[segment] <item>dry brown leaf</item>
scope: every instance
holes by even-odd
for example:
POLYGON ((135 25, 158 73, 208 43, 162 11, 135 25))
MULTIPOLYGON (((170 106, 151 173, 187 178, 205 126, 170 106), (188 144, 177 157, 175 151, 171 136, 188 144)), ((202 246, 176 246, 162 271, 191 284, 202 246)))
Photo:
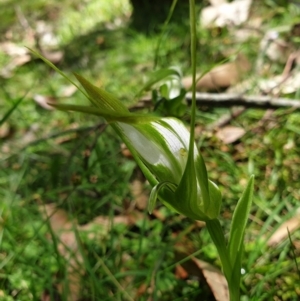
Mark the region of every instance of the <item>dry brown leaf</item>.
POLYGON ((0 139, 8 138, 12 133, 13 131, 12 127, 8 124, 10 123, 4 122, 0 127, 0 139))
POLYGON ((243 23, 248 19, 250 7, 253 0, 236 0, 229 3, 221 3, 217 5, 211 6, 204 8, 201 12, 200 20, 203 27, 210 27, 212 26, 223 27, 227 25, 239 25, 243 23))
POLYGON ((135 224, 136 220, 140 218, 140 217, 137 213, 136 217, 134 214, 128 215, 130 214, 126 215, 116 216, 112 218, 105 216, 99 216, 97 217, 87 224, 78 227, 78 230, 81 231, 90 232, 88 237, 90 238, 88 239, 94 239, 96 235, 106 236, 109 232, 110 231, 112 226, 118 224, 131 225, 135 224))
POLYGON ((262 69, 263 62, 262 61, 264 56, 266 56, 272 61, 284 63, 287 61, 288 57, 291 52, 291 45, 285 41, 283 39, 279 38, 280 34, 276 29, 272 29, 268 31, 267 31, 262 39, 260 43, 260 51, 262 55, 262 56, 258 62, 258 67, 256 68, 262 69))
POLYGON ((130 191, 136 206, 139 210, 143 210, 147 208, 148 200, 149 197, 144 188, 144 184, 141 180, 137 179, 134 179, 130 185, 130 191))
POLYGON ((0 43, 0 49, 6 54, 12 57, 20 56, 24 56, 24 55, 28 54, 28 49, 22 46, 20 46, 12 42, 8 41, 0 43))
POLYGON ((56 99, 54 97, 48 96, 37 94, 33 96, 33 99, 38 105, 47 110, 54 110, 54 107, 49 104, 54 104, 56 103, 56 99))
POLYGON ((228 285, 226 279, 220 270, 208 263, 203 261, 196 258, 192 258, 192 260, 201 271, 216 300, 219 301, 229 301, 229 294, 228 285))
MULTIPOLYGON (((80 299, 81 284, 81 280, 85 272, 83 265, 83 257, 78 244, 75 230, 82 232, 90 232, 88 237, 91 239, 95 239, 95 235, 99 235, 99 229, 101 229, 100 235, 106 235, 110 230, 113 224, 119 224, 132 225, 144 215, 134 212, 125 216, 116 216, 113 218, 102 216, 97 217, 87 224, 82 226, 78 225, 76 220, 70 220, 66 211, 62 209, 58 209, 55 204, 48 204, 41 207, 40 209, 45 219, 48 219, 51 227, 59 240, 58 249, 60 253, 65 259, 67 263, 67 269, 66 274, 67 280, 64 285, 60 283, 58 286, 58 290, 60 294, 65 295, 67 292, 68 299, 66 300, 75 301, 80 299)), ((127 278, 128 284, 131 279, 127 278)), ((45 293, 45 298, 48 296, 45 293)))
POLYGON ((152 213, 153 217, 154 216, 161 221, 165 221, 166 220, 166 216, 164 212, 161 211, 163 210, 158 209, 154 209, 152 213))
POLYGON ((42 293, 40 301, 61 301, 61 298, 55 287, 52 287, 51 290, 51 294, 49 291, 45 291, 42 293))
MULTIPOLYGON (((235 84, 241 80, 246 73, 250 70, 251 66, 247 58, 243 55, 239 54, 234 62, 229 62, 214 68, 203 76, 196 84, 196 91, 212 91, 227 88, 230 86, 235 84)), ((191 88, 192 82, 192 77, 185 77, 183 80, 183 86, 187 89, 191 88)))
POLYGON ((33 123, 28 130, 28 131, 23 134, 22 139, 19 139, 18 141, 18 145, 19 147, 23 147, 26 145, 27 145, 32 142, 38 138, 38 133, 40 129, 40 125, 36 123, 33 123))
POLYGON ((300 72, 292 72, 292 74, 286 79, 285 80, 285 76, 281 75, 275 76, 265 80, 266 79, 262 79, 258 81, 257 82, 257 86, 259 87, 260 91, 270 94, 271 91, 273 95, 288 94, 294 93, 299 89, 300 83, 300 72))
POLYGON ((226 0, 209 0, 209 1, 212 6, 216 6, 229 2, 226 0))
POLYGON ((129 224, 136 222, 133 216, 117 216, 113 219, 106 217, 97 217, 91 222, 83 226, 79 226, 75 220, 71 221, 68 216, 67 212, 61 209, 56 208, 55 204, 48 204, 41 207, 41 211, 44 217, 48 219, 53 231, 59 240, 58 249, 61 255, 66 259, 67 265, 67 280, 65 286, 61 284, 58 285, 58 290, 61 294, 68 293, 68 300, 73 301, 79 300, 81 288, 81 279, 85 271, 83 268, 83 258, 79 248, 75 232, 75 228, 79 231, 90 231, 95 234, 89 238, 94 238, 96 234, 95 231, 95 224, 104 228, 106 233, 111 228, 112 224, 116 224, 120 223, 129 224))
POLYGON ((300 240, 293 240, 293 245, 295 249, 299 252, 300 248, 300 240))
POLYGON ((239 127, 231 126, 227 126, 222 128, 217 131, 216 135, 222 142, 226 144, 230 144, 236 141, 242 137, 246 132, 245 129, 239 127))
POLYGON ((64 86, 62 91, 60 95, 60 97, 66 97, 64 98, 70 97, 77 91, 77 87, 76 87, 73 85, 67 85, 69 86, 64 86))
POLYGON ((298 213, 296 215, 285 222, 277 229, 269 239, 267 243, 268 246, 273 246, 281 242, 286 239, 289 235, 289 231, 291 233, 300 228, 300 212, 296 212, 298 213))
POLYGON ((70 133, 70 134, 59 137, 55 139, 54 138, 54 143, 58 145, 62 144, 67 143, 74 140, 75 139, 79 138, 78 137, 77 133, 70 133))
POLYGON ((138 289, 137 292, 136 296, 136 300, 138 300, 138 298, 139 298, 147 292, 147 288, 148 288, 146 284, 144 283, 142 283, 138 289))
POLYGON ((48 51, 41 49, 41 54, 48 60, 54 64, 61 62, 64 56, 64 52, 62 51, 56 50, 58 51, 48 51))
POLYGON ((58 249, 60 253, 65 259, 67 263, 67 269, 66 274, 67 280, 64 285, 60 284, 58 285, 58 289, 61 294, 65 296, 64 292, 66 292, 68 297, 67 300, 72 301, 79 300, 80 296, 81 286, 81 278, 85 272, 83 268, 83 259, 77 240, 74 229, 77 225, 77 221, 71 221, 68 216, 66 212, 62 209, 56 208, 55 204, 46 204, 40 208, 44 218, 48 219, 51 227, 53 231, 57 236, 58 240, 60 241, 58 245, 58 249))
POLYGON ((29 53, 28 49, 22 46, 20 46, 12 42, 6 41, 7 42, 0 43, 0 50, 2 50, 5 54, 11 58, 9 62, 3 67, 1 69, 0 75, 6 78, 8 78, 12 76, 12 72, 16 67, 21 66, 31 60, 31 56, 29 53))
POLYGON ((0 75, 5 78, 10 78, 13 74, 13 70, 17 68, 18 66, 22 66, 23 65, 31 60, 31 56, 28 54, 24 54, 26 55, 13 57, 9 63, 1 69, 0 75))
MULTIPOLYGON (((229 294, 228 285, 225 277, 220 270, 208 263, 193 257, 191 259, 183 263, 182 265, 185 270, 188 274, 190 276, 198 277, 201 281, 201 279, 205 281, 209 287, 212 293, 217 301, 229 301, 229 294)), ((175 257, 177 261, 184 259, 187 255, 182 252, 176 252, 175 257)))
POLYGON ((187 279, 189 275, 188 276, 188 272, 180 265, 177 265, 175 269, 175 274, 176 278, 181 279, 187 279))
POLYGON ((130 151, 124 143, 122 143, 121 146, 121 152, 124 157, 131 159, 133 158, 132 153, 130 151))

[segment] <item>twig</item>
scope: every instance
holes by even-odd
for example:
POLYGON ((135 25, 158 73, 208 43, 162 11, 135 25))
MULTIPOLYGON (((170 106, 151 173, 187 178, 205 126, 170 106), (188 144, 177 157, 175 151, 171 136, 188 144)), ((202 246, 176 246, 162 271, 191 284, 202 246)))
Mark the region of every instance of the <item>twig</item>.
MULTIPOLYGON (((284 69, 281 76, 281 80, 274 86, 264 91, 263 92, 262 90, 263 94, 270 95, 274 90, 275 89, 279 87, 283 84, 291 77, 292 73, 292 71, 296 62, 297 58, 299 55, 299 51, 298 51, 291 53, 289 56, 284 69)), ((272 96, 278 96, 276 95, 272 94, 274 95, 272 96)), ((278 91, 277 94, 279 93, 278 91)))
MULTIPOLYGON (((297 109, 300 108, 300 100, 284 98, 273 98, 269 96, 263 96, 257 95, 247 96, 236 94, 229 94, 225 93, 221 94, 211 93, 203 93, 197 92, 196 97, 197 103, 202 106, 217 107, 244 106, 248 108, 273 108, 288 107, 292 107, 297 109)), ((191 94, 187 92, 186 98, 189 103, 191 102, 191 94)))
POLYGON ((223 115, 217 120, 214 122, 208 125, 207 124, 206 130, 211 131, 216 129, 221 128, 228 124, 234 119, 241 115, 242 113, 246 111, 246 108, 244 107, 239 107, 237 108, 233 108, 231 112, 223 115))

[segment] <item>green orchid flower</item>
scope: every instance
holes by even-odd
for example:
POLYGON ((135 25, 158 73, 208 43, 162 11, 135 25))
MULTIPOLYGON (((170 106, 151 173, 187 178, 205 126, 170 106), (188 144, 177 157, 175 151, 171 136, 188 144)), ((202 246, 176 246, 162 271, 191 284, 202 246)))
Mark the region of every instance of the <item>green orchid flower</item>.
POLYGON ((183 123, 179 120, 175 118, 161 118, 153 116, 132 113, 118 100, 113 96, 105 91, 93 85, 79 75, 75 75, 78 80, 84 88, 83 92, 93 104, 93 107, 89 107, 70 105, 57 105, 56 107, 60 109, 77 111, 102 116, 108 121, 132 153, 138 164, 153 187, 150 197, 148 209, 152 213, 157 199, 160 199, 164 204, 178 212, 196 220, 206 220, 215 219, 219 214, 221 203, 221 194, 217 186, 208 179, 204 162, 196 147, 194 142, 190 142, 190 134, 183 123))
MULTIPOLYGON (((132 113, 116 98, 102 89, 96 87, 79 75, 74 75, 85 89, 81 88, 50 62, 37 52, 30 50, 36 55, 78 88, 92 103, 91 107, 86 106, 66 105, 60 104, 54 106, 62 110, 70 110, 92 114, 104 117, 128 147, 145 176, 153 187, 150 197, 148 210, 152 213, 157 199, 161 200, 165 205, 182 214, 192 219, 205 221, 207 229, 218 251, 222 265, 223 271, 228 283, 228 288, 231 301, 240 301, 240 290, 241 272, 244 243, 244 236, 248 217, 250 212, 253 194, 254 176, 251 177, 241 197, 237 203, 233 214, 230 231, 227 240, 218 217, 221 204, 221 194, 219 189, 208 177, 204 161, 197 149, 194 140, 194 131, 196 108, 196 45, 197 41, 196 32, 196 15, 195 0, 190 0, 191 46, 191 54, 193 81, 193 93, 191 113, 191 128, 190 133, 181 121, 175 118, 160 118, 153 116, 132 113)), ((174 74, 174 70, 169 69, 156 73, 160 78, 170 74, 174 74)), ((153 85, 152 80, 146 85, 153 85)))

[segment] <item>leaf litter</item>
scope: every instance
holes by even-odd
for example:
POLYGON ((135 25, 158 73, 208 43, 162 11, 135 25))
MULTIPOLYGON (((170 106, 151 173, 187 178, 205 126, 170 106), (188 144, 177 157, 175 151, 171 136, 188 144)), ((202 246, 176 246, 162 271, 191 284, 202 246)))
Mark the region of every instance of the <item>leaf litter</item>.
MULTIPOLYGON (((58 250, 61 256, 65 259, 66 265, 66 278, 65 284, 62 283, 58 284, 57 288, 60 294, 64 296, 67 292, 67 301, 75 301, 80 300, 81 296, 82 286, 81 288, 82 278, 85 273, 84 259, 83 252, 79 238, 83 233, 87 234, 89 240, 95 240, 99 241, 108 235, 113 225, 121 224, 129 226, 134 224, 143 217, 143 214, 136 212, 132 212, 131 214, 115 216, 116 217, 111 218, 107 216, 99 216, 88 223, 84 225, 79 225, 75 219, 71 219, 66 211, 57 207, 54 203, 40 205, 40 211, 45 221, 47 221, 58 242, 58 250)), ((49 239, 52 239, 49 234, 49 239)))

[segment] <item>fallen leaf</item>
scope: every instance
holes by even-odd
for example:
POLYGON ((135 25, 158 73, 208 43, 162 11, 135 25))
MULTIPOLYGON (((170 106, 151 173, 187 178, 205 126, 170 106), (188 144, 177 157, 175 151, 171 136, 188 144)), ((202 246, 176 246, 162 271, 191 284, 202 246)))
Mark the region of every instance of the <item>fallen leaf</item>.
POLYGON ((11 59, 10 62, 1 69, 0 75, 5 78, 9 78, 13 75, 13 71, 18 67, 23 65, 31 60, 31 56, 28 54, 21 56, 17 56, 11 59))
POLYGON ((28 49, 22 46, 20 46, 12 42, 5 41, 7 42, 0 43, 0 50, 2 50, 6 55, 10 57, 10 59, 6 65, 1 68, 1 70, 0 75, 5 78, 9 78, 13 75, 13 71, 18 67, 23 65, 31 60, 31 56, 29 53, 28 49))
POLYGON ((20 46, 12 42, 6 41, 7 42, 0 43, 0 49, 6 54, 12 57, 21 56, 23 56, 29 53, 28 49, 22 46, 20 46))
MULTIPOLYGON (((240 25, 248 19, 250 7, 253 0, 236 0, 229 3, 221 3, 217 5, 211 6, 204 8, 201 12, 200 20, 203 27, 210 27, 212 26, 223 27, 227 25, 240 25)), ((218 3, 215 0, 214 3, 218 3)))
POLYGON ((254 38, 259 39, 261 36, 261 27, 263 23, 263 18, 259 16, 253 16, 241 27, 232 27, 228 28, 230 35, 235 42, 237 44, 241 44, 247 42, 249 43, 248 39, 252 39, 254 38))
POLYGON ((122 143, 121 146, 121 152, 124 157, 131 159, 133 159, 132 153, 130 151, 124 143, 122 143))
POLYGON ((217 301, 229 301, 229 294, 228 285, 226 279, 220 270, 216 268, 210 264, 204 261, 200 260, 196 258, 192 258, 192 260, 201 271, 216 300, 217 301))
POLYGON ((175 275, 177 279, 187 279, 189 275, 187 271, 180 265, 176 265, 175 270, 175 275))
POLYGON ((87 224, 83 225, 78 225, 75 219, 70 220, 69 216, 65 210, 57 208, 55 204, 47 204, 40 207, 40 210, 44 218, 48 220, 51 228, 58 240, 58 250, 60 254, 66 260, 66 281, 58 284, 57 289, 62 296, 68 296, 67 301, 76 301, 80 299, 82 278, 85 272, 83 261, 84 261, 79 244, 77 240, 76 231, 80 234, 84 232, 88 232, 88 238, 91 239, 99 239, 98 235, 102 236, 107 235, 113 225, 118 224, 130 225, 135 224, 137 220, 142 218, 144 215, 138 212, 131 212, 131 214, 112 217, 100 216, 97 217, 87 224))
POLYGON ((216 6, 229 2, 226 0, 209 0, 209 1, 212 6, 216 6))
POLYGON ((59 241, 58 246, 58 251, 60 252, 61 256, 65 258, 66 265, 66 276, 67 280, 62 284, 61 282, 58 286, 58 290, 62 296, 67 296, 67 301, 76 301, 80 299, 81 285, 81 279, 84 273, 84 269, 82 267, 83 263, 83 259, 75 233, 74 228, 77 224, 76 220, 72 221, 70 220, 67 214, 63 209, 59 209, 53 204, 45 204, 40 209, 45 219, 48 219, 50 225, 53 231, 56 235, 59 241))
POLYGON ((270 94, 271 91, 273 95, 277 95, 284 94, 282 95, 294 93, 299 90, 300 82, 300 72, 296 72, 296 70, 287 78, 286 79, 284 75, 280 75, 272 77, 268 79, 262 79, 257 82, 257 86, 259 87, 260 91, 262 91, 266 94, 270 94))
POLYGON ((148 286, 144 283, 142 283, 138 289, 137 291, 136 298, 139 298, 147 292, 147 290, 148 286))
POLYGON ((77 87, 76 87, 73 85, 67 85, 69 86, 65 86, 64 85, 63 90, 60 95, 60 97, 64 97, 66 98, 71 96, 77 91, 77 87))
MULTIPOLYGON (((229 301, 229 294, 228 285, 225 277, 219 269, 204 261, 198 259, 194 257, 191 257, 190 260, 183 262, 182 266, 187 273, 191 277, 197 277, 201 280, 204 280, 210 289, 216 301, 229 301)), ((176 252, 175 257, 177 261, 184 259, 187 255, 181 252, 176 252)))
POLYGON ((273 234, 269 239, 267 243, 268 246, 273 246, 281 242, 286 239, 289 235, 289 233, 291 233, 300 228, 300 214, 299 209, 295 216, 291 218, 282 224, 273 234))
POLYGON ((222 142, 226 144, 230 144, 236 141, 242 137, 246 132, 245 129, 239 127, 231 126, 227 126, 218 130, 216 134, 217 138, 219 138, 222 142))
MULTIPOLYGON (((291 45, 284 41, 283 39, 279 38, 279 32, 273 29, 268 31, 267 31, 264 36, 260 43, 260 52, 264 55, 262 56, 266 56, 272 61, 283 63, 285 63, 286 62, 291 51, 291 45)), ((262 68, 262 63, 258 61, 258 68, 262 68)))
POLYGON ((54 104, 56 103, 56 99, 54 97, 48 96, 37 94, 33 96, 33 99, 38 105, 47 110, 54 110, 54 107, 49 104, 54 104))
POLYGON ((13 130, 11 126, 10 127, 9 123, 5 122, 1 125, 0 126, 0 139, 8 138, 13 132, 13 130))
MULTIPOLYGON (((235 84, 241 80, 244 76, 252 68, 247 58, 243 55, 239 53, 235 61, 226 63, 222 65, 216 67, 212 69, 207 73, 197 82, 196 87, 196 91, 215 91, 221 89, 227 88, 230 86, 235 84)), ((192 77, 184 77, 182 82, 184 87, 188 89, 192 86, 192 77)), ((200 75, 198 73, 198 78, 200 75)))
POLYGON ((139 179, 134 179, 130 184, 130 191, 137 208, 140 210, 143 210, 147 208, 149 195, 146 192, 144 188, 144 183, 139 179))
POLYGON ((296 250, 300 250, 300 240, 293 240, 293 245, 296 250))
POLYGON ((18 146, 23 147, 26 145, 27 145, 32 142, 38 138, 38 134, 40 130, 40 125, 36 123, 32 123, 34 124, 31 124, 29 129, 23 134, 22 139, 19 139, 18 142, 18 146))
POLYGON ((54 51, 54 50, 49 51, 42 49, 40 50, 41 54, 49 61, 54 64, 57 64, 62 61, 62 60, 64 56, 64 52, 59 50, 54 51))

